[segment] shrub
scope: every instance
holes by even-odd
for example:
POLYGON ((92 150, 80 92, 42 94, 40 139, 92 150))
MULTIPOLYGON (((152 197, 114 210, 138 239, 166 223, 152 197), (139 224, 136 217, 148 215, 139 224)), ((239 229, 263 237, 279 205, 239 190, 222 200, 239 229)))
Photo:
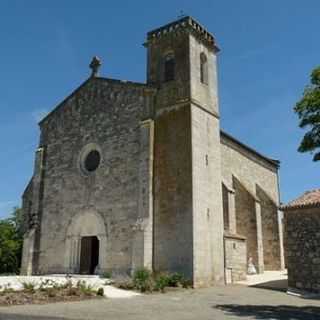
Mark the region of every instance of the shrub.
POLYGON ((92 295, 94 292, 93 287, 91 285, 87 285, 85 281, 78 281, 77 286, 77 287, 80 291, 82 294, 87 295, 92 295))
POLYGON ((54 281, 50 279, 44 279, 46 280, 42 280, 39 286, 39 290, 42 291, 46 291, 47 288, 55 288, 57 289, 61 286, 59 285, 54 281))
POLYGON ((0 290, 3 290, 1 291, 0 292, 1 295, 6 295, 4 294, 14 292, 13 288, 11 288, 11 284, 9 283, 6 284, 2 286, 0 286, 0 290))
POLYGON ((78 289, 74 287, 71 287, 67 289, 67 295, 71 296, 75 296, 79 295, 78 289))
POLYGON ((47 288, 46 290, 48 297, 53 298, 54 296, 55 298, 57 294, 57 290, 53 288, 47 288))
POLYGON ((14 291, 14 289, 9 287, 4 287, 3 291, 0 292, 0 294, 4 295, 8 293, 13 293, 14 291))
POLYGON ((142 268, 135 271, 133 277, 133 284, 136 289, 142 292, 150 291, 151 292, 153 288, 153 280, 151 271, 145 268, 142 268))
POLYGON ((59 289, 64 289, 62 288, 66 285, 62 284, 59 284, 58 282, 52 281, 52 288, 59 289))
POLYGON ((112 273, 110 272, 105 272, 99 277, 104 278, 111 279, 112 275, 112 273))
POLYGON ((168 277, 168 284, 166 284, 170 287, 178 287, 180 283, 181 285, 184 280, 185 280, 183 275, 179 273, 172 273, 174 274, 169 274, 168 277))
POLYGON ((57 284, 56 287, 54 284, 54 287, 60 288, 59 287, 63 289, 71 289, 73 286, 72 282, 73 281, 69 280, 67 281, 63 284, 61 285, 57 284))
POLYGON ((101 286, 97 291, 97 296, 104 296, 104 290, 101 286))
POLYGON ((188 288, 192 286, 192 284, 190 280, 185 279, 183 275, 179 273, 172 273, 174 274, 166 273, 153 273, 149 270, 145 268, 141 268, 134 272, 133 278, 127 277, 116 277, 114 282, 117 287, 121 289, 132 290, 134 289, 143 292, 151 292, 155 290, 158 291, 164 292, 166 287, 179 287, 188 288))
POLYGON ((32 293, 36 292, 35 291, 35 284, 31 282, 22 282, 22 283, 24 290, 28 291, 32 293))
POLYGON ((184 288, 192 288, 192 281, 184 278, 182 278, 180 282, 181 286, 184 288))
POLYGON ((166 274, 159 274, 159 275, 155 277, 155 280, 154 289, 158 291, 164 292, 165 287, 168 287, 169 280, 169 276, 166 274))

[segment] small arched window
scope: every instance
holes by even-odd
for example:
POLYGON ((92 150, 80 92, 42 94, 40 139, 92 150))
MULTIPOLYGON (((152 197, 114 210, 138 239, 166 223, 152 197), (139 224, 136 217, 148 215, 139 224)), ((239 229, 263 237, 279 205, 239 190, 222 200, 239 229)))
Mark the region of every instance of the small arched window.
POLYGON ((172 53, 165 55, 164 66, 164 80, 165 82, 174 80, 175 76, 175 61, 174 56, 172 53))
POLYGON ((207 57, 203 51, 200 55, 200 77, 201 83, 206 84, 208 84, 208 66, 207 57))

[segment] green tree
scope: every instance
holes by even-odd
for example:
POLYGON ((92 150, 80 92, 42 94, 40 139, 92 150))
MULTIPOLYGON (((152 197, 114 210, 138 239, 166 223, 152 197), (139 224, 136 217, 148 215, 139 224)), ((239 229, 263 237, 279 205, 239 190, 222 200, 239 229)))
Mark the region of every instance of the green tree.
POLYGON ((22 212, 21 208, 15 207, 10 218, 0 220, 0 273, 19 273, 20 263, 21 265, 22 245, 23 241, 22 228, 22 212))
POLYGON ((304 92, 302 99, 296 103, 294 110, 297 114, 300 120, 299 125, 302 128, 308 128, 308 130, 304 136, 302 140, 298 149, 299 152, 309 152, 314 153, 313 161, 320 161, 320 66, 312 70, 311 77, 311 84, 307 86, 304 92))
POLYGON ((14 225, 16 231, 19 236, 22 237, 23 235, 23 217, 22 208, 16 207, 14 207, 10 219, 14 225))

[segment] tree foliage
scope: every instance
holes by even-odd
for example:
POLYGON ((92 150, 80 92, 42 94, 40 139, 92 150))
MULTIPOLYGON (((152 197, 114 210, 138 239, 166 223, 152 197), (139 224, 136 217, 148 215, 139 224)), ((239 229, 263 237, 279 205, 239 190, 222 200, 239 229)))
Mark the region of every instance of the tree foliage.
POLYGON ((302 99, 296 103, 294 110, 297 114, 300 120, 299 125, 302 128, 308 128, 308 130, 304 136, 298 149, 299 152, 309 152, 314 153, 313 161, 320 161, 320 66, 312 70, 311 77, 311 84, 307 86, 304 92, 302 99))
POLYGON ((15 207, 10 218, 0 220, 0 273, 19 273, 20 263, 21 263, 22 247, 23 240, 22 229, 22 212, 21 208, 15 207))

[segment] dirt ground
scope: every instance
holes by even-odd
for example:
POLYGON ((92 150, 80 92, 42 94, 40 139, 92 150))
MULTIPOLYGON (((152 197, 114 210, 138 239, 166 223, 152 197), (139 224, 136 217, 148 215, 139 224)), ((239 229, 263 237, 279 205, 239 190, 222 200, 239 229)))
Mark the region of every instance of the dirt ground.
POLYGON ((6 288, 10 288, 16 290, 23 290, 23 283, 30 283, 38 287, 42 283, 46 281, 52 281, 58 285, 62 285, 69 281, 70 281, 75 285, 79 281, 83 281, 94 289, 103 288, 106 297, 113 298, 129 298, 133 296, 139 295, 140 294, 131 291, 123 290, 118 289, 113 286, 109 285, 110 281, 109 279, 104 279, 97 276, 70 275, 66 278, 65 275, 48 275, 44 276, 0 276, 0 292, 6 288))
POLYGON ((7 320, 52 320, 73 319, 100 320, 113 319, 120 320, 124 319, 129 320, 165 320, 194 319, 199 320, 206 319, 210 320, 219 319, 233 320, 238 319, 248 320, 257 319, 270 319, 313 320, 320 319, 320 300, 304 299, 286 294, 277 284, 273 289, 262 287, 250 287, 242 285, 233 285, 231 286, 217 287, 202 289, 169 292, 165 294, 155 294, 139 296, 128 299, 114 299, 92 300, 78 302, 47 304, 49 305, 29 305, 0 308, 0 320, 7 320))

